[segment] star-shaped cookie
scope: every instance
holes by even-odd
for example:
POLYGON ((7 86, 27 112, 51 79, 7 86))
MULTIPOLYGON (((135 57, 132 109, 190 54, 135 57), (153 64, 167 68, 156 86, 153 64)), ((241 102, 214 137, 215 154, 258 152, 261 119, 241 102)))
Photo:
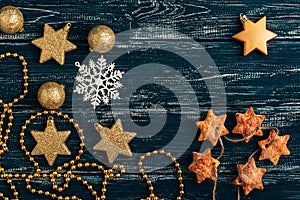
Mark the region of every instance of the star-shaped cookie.
POLYGON ((210 149, 206 149, 206 151, 202 154, 197 152, 193 152, 193 162, 189 165, 188 169, 193 172, 196 173, 197 177, 197 182, 200 183, 204 181, 206 179, 216 180, 216 169, 220 164, 220 162, 212 157, 211 151, 210 149))
POLYGON ((277 132, 273 130, 271 130, 269 137, 265 140, 263 140, 258 142, 259 145, 262 150, 259 160, 263 160, 268 159, 275 165, 277 164, 281 155, 290 155, 290 152, 288 148, 287 147, 287 143, 290 137, 290 135, 278 136, 277 132))
POLYGON ((47 24, 45 24, 44 27, 44 36, 40 38, 33 40, 32 43, 33 44, 41 49, 40 62, 40 63, 44 63, 52 58, 57 61, 60 65, 63 65, 65 61, 65 53, 75 49, 78 48, 74 44, 67 40, 68 33, 71 26, 72 25, 68 24, 63 28, 56 31, 51 27, 47 24))
POLYGON ((198 141, 200 141, 209 140, 213 146, 217 146, 216 145, 220 136, 222 136, 228 134, 229 132, 224 125, 224 123, 226 119, 226 114, 225 114, 218 116, 214 115, 213 111, 212 110, 208 110, 207 115, 205 120, 203 121, 196 122, 196 124, 201 131, 198 141))
POLYGON ((236 113, 235 118, 236 116, 237 124, 232 131, 232 133, 237 134, 242 134, 246 143, 247 142, 255 135, 258 136, 262 136, 263 134, 261 127, 261 125, 266 116, 262 115, 255 115, 254 111, 252 107, 250 107, 245 114, 240 113, 236 113))
POLYGON ((32 130, 31 133, 34 139, 36 140, 37 144, 34 148, 30 154, 34 156, 39 155, 44 155, 49 165, 52 166, 54 163, 57 157, 57 155, 71 155, 71 153, 67 146, 66 146, 65 142, 71 133, 71 131, 70 130, 62 131, 57 131, 54 121, 52 117, 50 117, 47 122, 47 125, 44 131, 42 131, 32 130))
POLYGON ((245 195, 248 195, 254 188, 262 190, 264 189, 262 181, 262 178, 266 171, 266 169, 264 168, 258 168, 256 167, 254 158, 252 158, 245 164, 238 164, 237 167, 238 172, 238 176, 233 182, 235 185, 242 186, 242 187, 244 191, 245 195))
POLYGON ((113 163, 114 161, 118 156, 119 155, 123 155, 131 157, 133 155, 129 146, 129 142, 136 136, 136 133, 132 132, 128 132, 123 130, 122 124, 120 119, 119 118, 111 128, 104 127, 99 124, 96 123, 94 126, 96 130, 100 135, 101 136, 101 140, 93 147, 94 150, 105 151, 107 155, 109 163, 113 163))
POLYGON ((267 41, 268 41, 278 36, 277 35, 277 34, 270 31, 266 29, 266 16, 265 16, 255 23, 250 20, 246 19, 247 20, 243 21, 244 30, 237 34, 233 36, 233 38, 238 40, 244 42, 244 51, 243 55, 246 56, 250 53, 256 49, 263 53, 263 54, 268 55, 267 48, 267 41))

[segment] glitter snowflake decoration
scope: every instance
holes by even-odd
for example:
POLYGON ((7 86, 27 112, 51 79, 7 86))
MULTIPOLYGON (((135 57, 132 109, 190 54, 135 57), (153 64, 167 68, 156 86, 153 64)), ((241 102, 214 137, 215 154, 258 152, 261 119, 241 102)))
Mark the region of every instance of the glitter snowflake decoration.
POLYGON ((94 110, 100 103, 109 104, 110 99, 119 99, 119 94, 118 89, 122 87, 122 85, 119 81, 124 73, 119 70, 114 70, 115 66, 115 63, 108 64, 102 54, 101 56, 96 62, 91 59, 88 61, 88 65, 81 64, 78 62, 74 63, 79 69, 78 74, 75 79, 77 83, 74 92, 83 95, 83 101, 91 101, 91 105, 93 106, 94 110))

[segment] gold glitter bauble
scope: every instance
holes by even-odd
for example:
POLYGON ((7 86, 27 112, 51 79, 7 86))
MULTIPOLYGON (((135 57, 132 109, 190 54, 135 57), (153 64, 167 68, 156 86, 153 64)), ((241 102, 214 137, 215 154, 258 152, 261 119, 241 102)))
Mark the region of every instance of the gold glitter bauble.
POLYGON ((18 32, 23 31, 24 18, 22 12, 17 8, 13 6, 6 6, 0 9, 0 31, 1 31, 8 34, 13 34, 18 32))
POLYGON ((115 43, 115 35, 113 31, 108 27, 104 25, 98 25, 91 29, 91 30, 88 35, 88 41, 90 49, 90 51, 95 51, 101 53, 105 53, 111 50, 113 47, 115 43))
POLYGON ((48 82, 46 83, 45 83, 39 88, 38 93, 38 100, 41 105, 45 108, 51 110, 59 108, 64 102, 65 100, 65 95, 64 86, 59 84, 55 82, 48 82))

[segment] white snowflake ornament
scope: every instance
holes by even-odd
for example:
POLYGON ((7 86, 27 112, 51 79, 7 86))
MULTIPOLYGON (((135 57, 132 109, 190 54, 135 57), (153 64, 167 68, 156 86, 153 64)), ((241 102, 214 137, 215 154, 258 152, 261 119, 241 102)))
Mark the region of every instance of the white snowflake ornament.
POLYGON ((119 94, 118 89, 122 87, 122 85, 119 81, 124 73, 119 70, 114 70, 115 66, 115 63, 108 64, 102 54, 101 56, 96 62, 92 59, 88 60, 88 65, 81 64, 78 62, 74 63, 79 69, 78 74, 75 79, 77 83, 74 92, 83 95, 83 101, 91 101, 91 105, 92 105, 94 109, 101 103, 108 104, 110 99, 119 99, 119 94))

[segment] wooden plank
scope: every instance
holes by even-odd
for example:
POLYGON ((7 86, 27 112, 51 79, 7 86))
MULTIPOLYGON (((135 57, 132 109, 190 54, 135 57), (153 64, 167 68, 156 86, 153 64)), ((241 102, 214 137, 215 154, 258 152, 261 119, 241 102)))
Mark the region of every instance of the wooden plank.
MULTIPOLYGON (((86 40, 89 29, 98 24, 107 24, 117 33, 136 28, 154 26, 167 27, 178 31, 198 41, 208 52, 218 68, 225 87, 225 93, 209 93, 205 84, 206 79, 215 87, 221 86, 216 77, 204 77, 178 57, 167 52, 153 50, 133 52, 116 61, 116 68, 126 71, 148 61, 163 63, 174 68, 187 77, 194 91, 187 91, 182 89, 183 83, 175 80, 172 76, 163 81, 174 83, 176 93, 183 97, 185 104, 179 105, 166 89, 161 94, 157 88, 144 92, 144 100, 138 95, 133 95, 133 107, 141 111, 141 102, 156 94, 172 115, 187 118, 199 108, 200 112, 199 119, 204 119, 207 111, 211 107, 210 98, 226 95, 226 110, 227 116, 226 127, 231 131, 236 122, 234 116, 235 112, 245 112, 249 106, 254 106, 255 113, 267 115, 263 126, 277 126, 283 134, 292 134, 288 145, 292 155, 282 157, 278 165, 274 167, 270 162, 258 161, 257 166, 267 168, 267 173, 263 178, 265 191, 252 191, 248 198, 242 195, 242 199, 265 199, 270 196, 274 199, 299 199, 299 176, 300 172, 298 143, 299 139, 299 117, 300 109, 299 64, 300 58, 299 25, 300 0, 280 1, 232 1, 180 0, 173 1, 161 0, 126 0, 119 2, 108 0, 103 1, 93 0, 72 0, 40 2, 33 0, 26 0, 21 2, 2 0, 1 5, 13 4, 20 7, 25 17, 25 32, 13 35, 0 34, 0 44, 1 52, 18 52, 24 55, 29 65, 29 93, 24 100, 14 106, 14 125, 8 141, 9 151, 0 160, 7 173, 33 173, 33 167, 20 148, 19 135, 21 126, 30 115, 42 109, 36 98, 36 91, 43 82, 56 81, 65 85, 67 97, 64 105, 60 110, 71 115, 77 115, 80 111, 72 109, 73 83, 78 70, 74 65, 75 61, 82 62, 89 53, 86 40), (66 64, 62 67, 52 61, 42 64, 38 63, 40 51, 29 42, 42 35, 44 23, 48 23, 56 29, 61 28, 67 21, 73 24, 69 37, 79 48, 67 54, 66 64), (251 20, 256 21, 263 15, 267 15, 267 28, 279 34, 278 38, 269 42, 269 57, 256 52, 246 57, 241 56, 243 45, 230 37, 242 29, 239 19, 239 12, 245 13, 251 20), (199 105, 190 105, 188 97, 191 92, 195 92, 199 99, 199 105)), ((257 141, 262 138, 256 137, 248 143, 233 144, 224 140, 225 153, 221 161, 217 193, 217 199, 235 199, 237 188, 231 184, 236 176, 236 163, 245 163, 249 155, 258 148, 257 141)), ((184 199, 211 199, 213 183, 209 180, 200 185, 196 183, 194 174, 187 169, 192 160, 191 153, 200 149, 202 144, 196 141, 199 134, 186 129, 186 133, 196 138, 191 144, 180 143, 172 148, 172 152, 178 152, 180 148, 189 146, 187 150, 178 160, 182 166, 185 188, 184 199)), ((137 170, 129 172, 117 179, 109 180, 107 199, 136 199, 148 196, 148 189, 137 170)), ((21 91, 21 67, 17 61, 10 59, 0 61, 0 97, 8 101, 21 91)), ((176 172, 172 165, 151 174, 155 187, 156 194, 167 199, 175 199, 177 192, 176 172)), ((157 149, 172 140, 178 120, 172 119, 156 138, 136 139, 130 144, 133 150, 138 152, 157 149)), ((77 170, 75 173, 82 176, 100 192, 103 178, 99 171, 91 170, 77 170)), ((190 53, 189 49, 182 50, 179 46, 194 46, 186 40, 178 40, 175 31, 169 34, 163 33, 156 33, 182 53, 190 53)), ((80 140, 72 127, 63 120, 57 119, 57 126, 59 130, 72 129, 73 133, 66 143, 74 155, 80 140)), ((24 180, 13 180, 18 189, 21 199, 51 199, 46 197, 32 194, 26 188, 24 180)), ((35 129, 44 129, 45 118, 40 118, 29 125, 26 134, 26 144, 31 150, 35 143, 29 132, 35 129)), ((84 199, 93 199, 88 190, 77 182, 72 182, 66 194, 77 194, 84 199)), ((104 123, 111 124, 111 116, 106 107, 102 105, 97 111, 98 118, 104 123)), ((133 118, 137 124, 149 122, 148 112, 136 112, 133 118)), ((33 184, 39 188, 50 189, 49 180, 36 179, 33 184)), ((165 110, 149 108, 148 111, 158 113, 158 118, 151 118, 151 122, 157 122, 164 118, 165 110)), ((12 194, 4 180, 0 178, 0 190, 12 198, 12 194)), ((134 40, 134 46, 152 43, 146 37, 140 36, 134 40)), ((48 166, 43 157, 38 157, 42 170, 48 173, 54 169, 48 166)), ((97 161, 86 149, 81 162, 97 161)), ((115 111, 122 117, 128 110, 128 105, 117 105, 119 109, 115 111)), ((59 156, 55 164, 59 165, 73 156, 59 156)), ((215 157, 221 151, 219 146, 212 150, 215 157)), ((125 164, 129 164, 129 160, 125 157, 120 160, 125 164)), ((81 101, 81 97, 77 94, 76 100, 81 101)), ((159 73, 156 78, 163 78, 159 73)), ((140 77, 136 77, 135 81, 139 81, 140 77)), ((267 130, 263 138, 267 137, 267 130)))
MULTIPOLYGON (((26 32, 15 35, 1 35, 0 39, 13 41, 18 40, 31 40, 41 35, 44 23, 59 24, 54 27, 59 28, 68 22, 73 22, 73 27, 69 37, 73 40, 85 40, 90 29, 97 24, 105 24, 113 28, 116 33, 124 31, 133 28, 153 26, 169 27, 188 35, 193 38, 203 40, 232 40, 231 36, 240 31, 241 27, 239 20, 239 13, 243 12, 248 15, 251 20, 255 21, 264 15, 268 16, 267 28, 279 34, 278 40, 295 39, 299 39, 299 14, 300 8, 299 0, 290 0, 288 2, 258 1, 260 0, 242 2, 238 1, 220 1, 186 0, 170 1, 164 0, 160 1, 140 0, 127 0, 120 3, 116 3, 112 1, 85 1, 65 0, 63 4, 61 1, 56 0, 41 4, 34 1, 29 1, 25 3, 17 2, 14 5, 21 7, 26 20, 25 27, 26 32)), ((4 0, 3 5, 10 5, 10 1, 4 0)))
MULTIPOLYGON (((254 53, 246 58, 240 55, 242 49, 236 43, 201 43, 207 50, 216 64, 218 68, 226 89, 227 103, 229 105, 251 106, 262 105, 274 106, 283 105, 298 105, 300 89, 298 83, 299 53, 300 51, 298 42, 277 42, 276 48, 272 45, 269 46, 270 56, 266 57, 258 53, 254 53), (290 52, 284 55, 283 52, 290 52)), ((88 53, 86 46, 67 54, 67 63, 62 67, 57 65, 53 60, 41 65, 35 63, 39 60, 39 50, 29 43, 20 43, 16 49, 14 44, 6 44, 2 43, 1 47, 3 52, 16 50, 24 55, 28 62, 30 81, 29 93, 26 99, 22 101, 22 104, 17 106, 26 106, 31 107, 33 102, 35 102, 34 107, 38 106, 36 99, 36 91, 41 84, 47 81, 56 80, 66 86, 67 96, 71 97, 73 92, 74 77, 76 76, 78 68, 73 65, 77 61, 83 62, 88 53)), ((194 74, 188 78, 195 90, 197 95, 204 96, 200 103, 208 106, 210 99, 204 97, 208 95, 207 88, 205 84, 206 77, 202 77, 200 73, 186 68, 186 64, 178 61, 178 57, 173 57, 169 53, 162 54, 158 51, 155 52, 150 50, 149 52, 140 52, 135 61, 141 63, 151 60, 153 62, 162 62, 176 68, 180 72, 187 75, 192 72, 194 74)), ((11 58, 9 61, 3 60, 2 72, 0 79, 5 83, 14 82, 16 86, 12 88, 6 87, 6 83, 1 86, 0 95, 4 97, 21 91, 21 66, 11 58), (10 71, 3 70, 4 67, 10 67, 10 71), (17 75, 13 77, 9 76, 12 73, 17 75)), ((133 69, 136 65, 134 60, 127 62, 126 58, 121 61, 116 63, 116 68, 126 71, 133 69)), ((188 91, 180 91, 181 83, 177 82, 175 86, 181 96, 186 96, 188 91)), ((71 98, 67 98, 66 107, 71 106, 71 98)), ((221 84, 212 80, 212 84, 219 85, 221 84)), ((174 80, 173 76, 169 78, 168 82, 174 80)), ((82 42, 78 44, 82 47, 82 42)), ((136 77, 137 82, 140 77, 136 77)), ((223 95, 221 94, 211 94, 214 95, 223 95)))

